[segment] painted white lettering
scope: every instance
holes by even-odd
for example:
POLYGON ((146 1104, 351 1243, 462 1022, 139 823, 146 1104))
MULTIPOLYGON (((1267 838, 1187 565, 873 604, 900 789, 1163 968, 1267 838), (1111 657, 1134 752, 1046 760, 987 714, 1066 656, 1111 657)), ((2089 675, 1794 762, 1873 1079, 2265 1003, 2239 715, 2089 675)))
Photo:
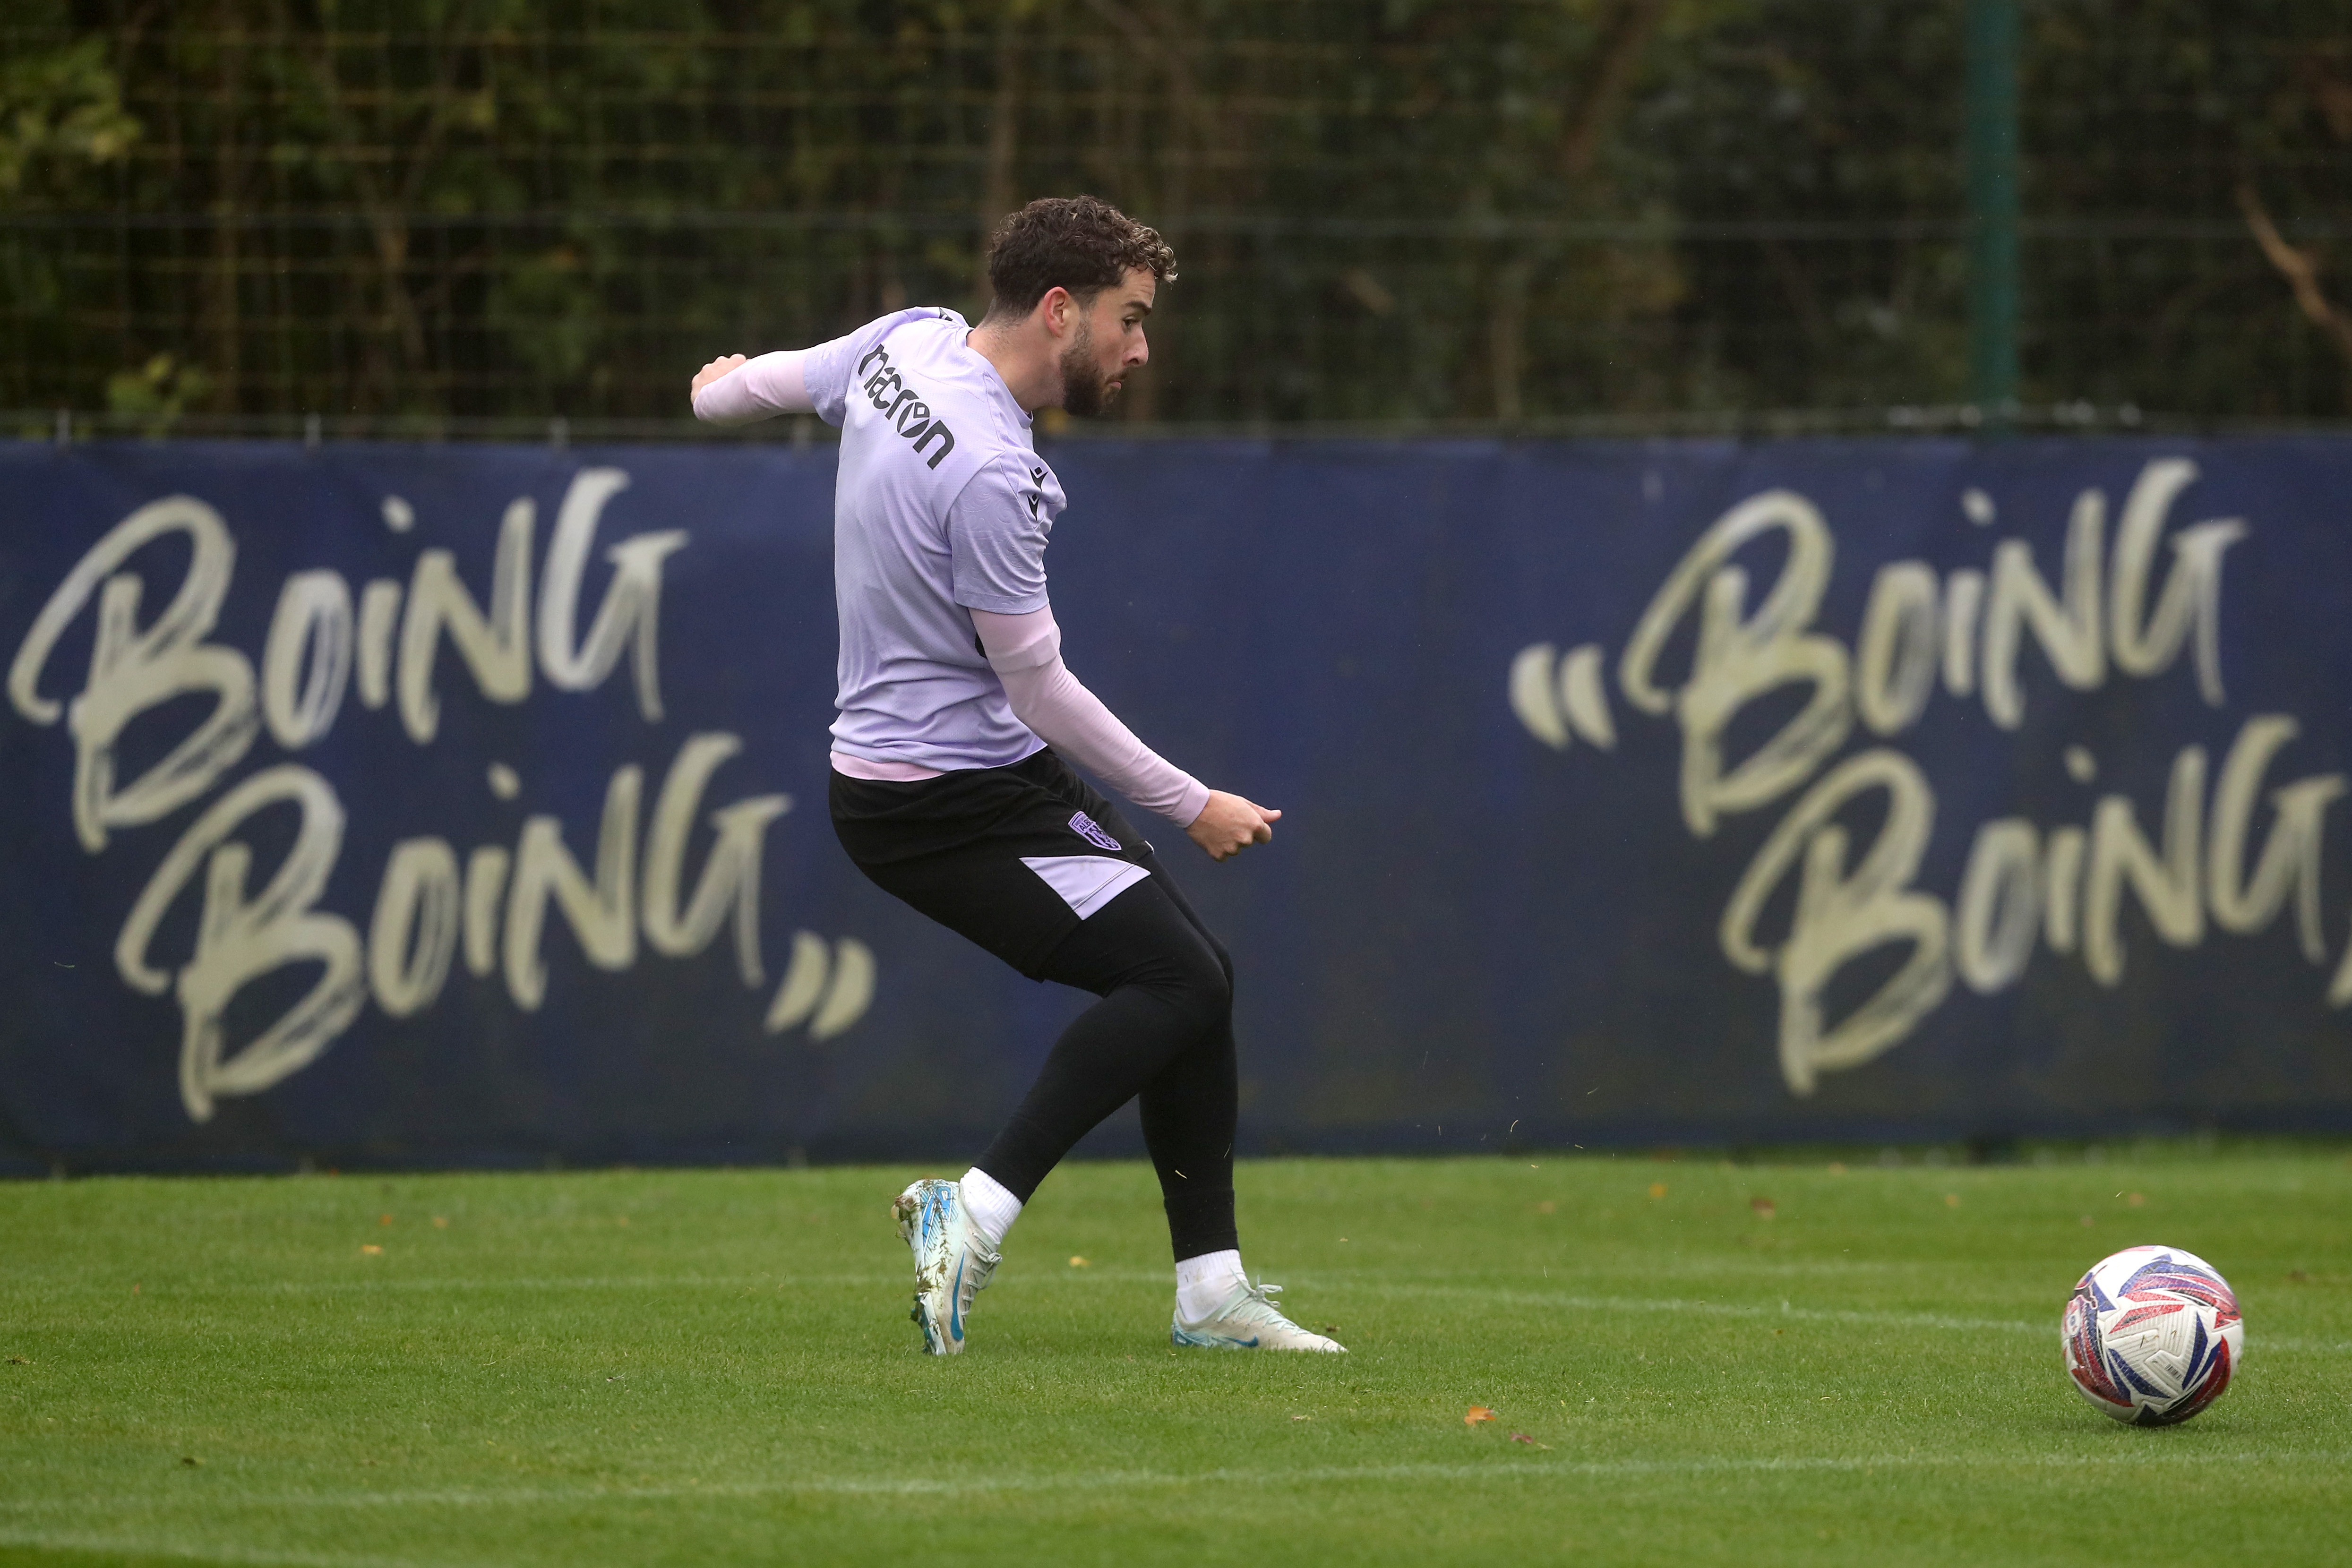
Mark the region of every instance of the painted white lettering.
POLYGON ((810 1025, 810 1039, 821 1043, 843 1033, 866 1012, 874 996, 877 967, 871 949, 855 938, 844 937, 836 945, 833 981, 824 1000, 810 1025))
POLYGON ((412 574, 399 651, 398 698, 404 728, 418 745, 429 743, 437 732, 439 704, 432 681, 440 636, 445 627, 486 698, 502 704, 519 703, 528 695, 530 684, 529 632, 530 577, 534 507, 530 498, 520 498, 508 507, 499 529, 490 595, 491 612, 486 616, 457 574, 453 552, 442 548, 420 554, 412 574))
POLYGON ((2200 695, 2209 706, 2219 706, 2225 700, 2219 663, 2219 615, 2223 552, 2247 534, 2242 519, 2208 520, 2179 532, 2170 542, 2176 559, 2154 609, 2143 622, 2142 612, 2158 541, 2175 497, 2198 476, 2194 463, 2176 458, 2153 460, 2145 466, 2126 501, 2116 536, 2109 596, 2110 635, 2115 664, 2123 673, 2145 679, 2169 667, 2194 629, 2200 695))
POLYGON ((795 932, 785 974, 763 1022, 766 1033, 781 1033, 806 1020, 814 1013, 824 997, 831 968, 831 948, 823 937, 813 932, 803 930, 795 932))
POLYGON ((510 997, 525 1011, 536 1010, 545 998, 546 972, 541 940, 551 897, 562 910, 590 962, 609 971, 627 968, 635 959, 636 910, 634 888, 642 769, 632 764, 616 769, 609 784, 601 823, 593 883, 566 847, 560 821, 550 814, 528 818, 519 843, 506 915, 503 948, 505 977, 510 997))
POLYGON ((633 648, 637 702, 646 722, 658 722, 663 716, 658 677, 658 629, 664 559, 688 543, 686 531, 671 530, 631 536, 605 552, 615 570, 585 638, 575 646, 575 630, 583 577, 604 507, 630 482, 623 469, 586 468, 573 477, 562 504, 541 580, 537 635, 540 665, 549 683, 560 690, 584 691, 599 686, 617 664, 624 650, 633 648))
POLYGON ((1722 917, 1719 940, 1729 961, 1748 973, 1774 972, 1780 987, 1780 1055, 1784 1080, 1793 1094, 1811 1095, 1822 1072, 1860 1066, 1899 1042, 1949 991, 1949 915, 1941 899, 1908 888, 1933 830, 1934 795, 1916 764, 1895 749, 1878 748, 1853 757, 1818 780, 1776 827, 1739 883, 1722 917), (1836 974, 1858 956, 1897 942, 1912 949, 1900 968, 1832 1029, 1824 1028, 1824 993, 1836 974), (1886 797, 1885 821, 1865 855, 1848 870, 1848 831, 1833 819, 1848 803, 1873 790, 1886 797), (1792 928, 1776 954, 1756 942, 1756 926, 1775 888, 1802 862, 1792 928))
POLYGON ((2021 977, 2031 958, 2043 916, 2039 882, 2040 836, 2032 822, 2015 816, 1984 823, 1978 831, 1955 908, 1955 963, 1961 978, 1976 992, 1990 994, 2006 988, 2021 977))
POLYGON ((285 748, 297 751, 324 737, 335 721, 351 674, 354 631, 352 607, 348 583, 336 570, 320 570, 291 573, 284 583, 266 640, 261 679, 262 707, 272 736, 285 748))
POLYGON ((2179 752, 2169 778, 2161 856, 2141 832, 2131 800, 2117 793, 2101 798, 2094 810, 2081 937, 2085 966, 2097 983, 2110 988, 2119 983, 2125 968, 2125 946, 2118 929, 2122 889, 2127 881, 2160 938, 2176 948, 2195 946, 2205 931, 2200 843, 2207 758, 2203 748, 2191 746, 2179 752))
POLYGON ((1942 679, 1948 695, 1963 698, 1974 694, 1978 633, 1985 591, 1985 574, 1971 569, 1955 570, 1946 580, 1942 617, 1943 637, 1942 679))
POLYGON ((772 794, 752 798, 710 813, 717 836, 690 899, 681 912, 680 893, 688 840, 710 776, 742 747, 740 737, 721 732, 690 737, 676 758, 658 794, 648 829, 643 875, 643 920, 646 940, 656 952, 673 957, 691 956, 707 947, 732 910, 739 971, 746 987, 765 983, 758 935, 761 869, 768 824, 792 806, 788 795, 772 794))
POLYGON ((207 643, 234 574, 236 546, 219 513, 192 497, 175 496, 137 508, 92 547, 48 599, 17 650, 7 678, 11 702, 26 719, 42 726, 55 723, 60 705, 38 692, 43 671, 58 641, 96 592, 100 599, 88 679, 67 712, 78 749, 71 813, 79 842, 92 854, 106 847, 109 829, 151 823, 205 792, 249 747, 259 728, 251 664, 240 651, 207 643), (163 758, 125 788, 115 788, 116 744, 133 718, 174 698, 195 693, 212 696, 213 711, 163 758), (174 531, 187 536, 192 552, 186 575, 166 610, 143 630, 136 625, 144 580, 120 569, 142 547, 174 531))
POLYGON ((1601 750, 1613 750, 1617 742, 1603 674, 1604 652, 1598 644, 1587 643, 1571 650, 1561 662, 1559 675, 1560 705, 1574 733, 1601 750))
POLYGON ((2079 497, 2070 522, 2064 561, 2063 604, 2035 568, 2031 546, 2021 539, 2004 540, 1996 548, 1982 641, 1982 689, 1987 715, 2002 729, 2016 729, 2022 721, 2023 703, 2017 671, 2021 627, 2029 626, 2063 683, 2074 690, 2094 690, 2105 679, 2105 623, 2100 611, 2105 498, 2096 489, 2086 489, 2079 497))
POLYGON ((468 972, 478 977, 488 977, 497 966, 501 900, 511 864, 511 853, 500 845, 478 846, 468 856, 465 881, 464 949, 468 972))
POLYGON ((2300 733, 2296 720, 2283 715, 2261 715, 2247 720, 2225 760, 2214 789, 2208 836, 2207 899, 2215 925, 2233 934, 2251 935, 2265 929, 2294 894, 2300 947, 2310 963, 2325 962, 2325 942, 2321 921, 2321 873, 2325 816, 2330 803, 2347 792, 2347 779, 2339 773, 2309 777, 2272 792, 2274 821, 2250 877, 2244 872, 2246 843, 2264 775, 2273 758, 2300 733))
POLYGON ((1695 836, 1710 837, 1722 813, 1755 809, 1797 787, 1843 743, 1852 726, 1847 653, 1835 639, 1808 632, 1829 579, 1835 548, 1818 509, 1793 491, 1775 490, 1751 497, 1726 512, 1679 563, 1642 618, 1620 661, 1620 688, 1636 707, 1654 714, 1675 709, 1684 731, 1681 795, 1685 821, 1695 836), (1797 683, 1812 688, 1805 706, 1734 769, 1724 770, 1722 736, 1743 706, 1769 692, 1797 683), (1789 554, 1773 588, 1751 618, 1743 615, 1748 574, 1730 560, 1742 545, 1775 530, 1787 534, 1789 554), (1690 679, 1675 698, 1655 685, 1656 664, 1671 634, 1696 602, 1699 607, 1699 628, 1690 679))
POLYGON ((2071 955, 2076 948, 2080 927, 2079 915, 2082 874, 2085 857, 2086 835, 2083 829, 2070 826, 2054 830, 2050 835, 2043 873, 2043 938, 2053 952, 2071 955))
POLYGON ((1897 561, 1882 567, 1874 578, 1858 640, 1855 668, 1855 706, 1865 726, 1881 737, 1893 736, 1918 721, 1932 694, 1937 672, 1939 584, 1935 571, 1926 562, 1897 561))
POLYGON ((2143 620, 2145 599, 2158 544, 2170 507, 2179 494, 2198 478, 2198 465, 2185 458, 2158 458, 2145 464, 2126 500, 2116 538, 2107 604, 2112 653, 2116 667, 2126 674, 2146 678, 2160 672, 2176 657, 2189 630, 2190 586, 2178 565, 2168 581, 2155 616, 2143 620))
POLYGON ((866 1012, 874 996, 877 967, 871 949, 853 937, 830 946, 817 934, 803 930, 794 933, 792 959, 764 1021, 765 1033, 777 1034, 807 1021, 811 1039, 820 1043, 841 1034, 866 1012))
POLYGON ((254 774, 206 808, 158 866, 121 928, 115 949, 116 968, 127 984, 149 995, 163 993, 170 978, 152 966, 149 948, 166 913, 203 867, 205 881, 193 956, 178 974, 177 991, 184 1019, 179 1080, 185 1111, 196 1122, 210 1120, 219 1097, 259 1092, 309 1064, 347 1028, 366 1000, 360 937, 349 920, 313 910, 340 852, 345 813, 331 784, 310 769, 286 763, 254 774), (225 1060, 226 1011, 245 985, 288 964, 320 963, 322 974, 304 997, 242 1050, 225 1060), (253 850, 230 836, 254 815, 278 803, 296 806, 300 819, 294 843, 258 896, 247 896, 253 850))
POLYGON ((380 578, 366 584, 361 595, 357 655, 357 682, 361 701, 369 709, 381 709, 390 700, 394 663, 394 641, 398 627, 404 590, 398 581, 380 578))
POLYGON ((369 933, 368 967, 371 988, 379 1006, 392 1018, 407 1018, 429 1006, 442 991, 458 940, 460 921, 460 883, 456 853, 447 841, 435 836, 403 840, 391 852, 379 890, 369 933))
POLYGON ((1555 750, 1568 749, 1572 740, 1564 712, 1556 695, 1555 679, 1557 650, 1553 643, 1540 642, 1523 650, 1514 659, 1508 680, 1508 699, 1514 713, 1533 736, 1555 750))

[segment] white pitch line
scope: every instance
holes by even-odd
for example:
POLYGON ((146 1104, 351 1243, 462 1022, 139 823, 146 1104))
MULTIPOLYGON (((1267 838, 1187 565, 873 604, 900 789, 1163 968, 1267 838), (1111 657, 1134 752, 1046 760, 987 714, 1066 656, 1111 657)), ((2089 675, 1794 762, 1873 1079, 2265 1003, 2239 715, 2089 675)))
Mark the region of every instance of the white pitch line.
POLYGON ((952 1479, 831 1477, 681 1485, 289 1493, 241 1497, 213 1491, 197 1498, 153 1496, 0 1500, 0 1511, 107 1511, 184 1505, 216 1511, 227 1508, 499 1507, 658 1500, 740 1500, 786 1495, 950 1497, 1010 1493, 1422 1480, 1515 1479, 1528 1477, 1601 1479, 1729 1474, 1864 1472, 1884 1469, 2063 1469, 2284 1464, 2346 1465, 2352 1454, 2202 1449, 2189 1452, 2150 1451, 2028 1456, 1908 1454, 1738 1458, 1589 1461, 1500 1458, 1475 1464, 1416 1463, 1192 1471, 1122 1470, 952 1479))

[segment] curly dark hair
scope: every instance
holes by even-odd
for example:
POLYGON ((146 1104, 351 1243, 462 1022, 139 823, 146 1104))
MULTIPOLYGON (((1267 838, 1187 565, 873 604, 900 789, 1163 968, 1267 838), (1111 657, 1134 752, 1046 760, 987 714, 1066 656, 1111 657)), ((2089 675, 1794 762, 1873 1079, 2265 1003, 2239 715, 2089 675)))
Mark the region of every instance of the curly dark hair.
POLYGON ((1100 198, 1084 194, 1072 197, 1039 198, 1010 214, 997 226, 989 242, 986 265, 993 295, 988 317, 1025 317, 1052 287, 1059 286, 1084 301, 1118 284, 1129 270, 1148 271, 1162 284, 1177 277, 1173 251, 1154 229, 1139 224, 1100 198))

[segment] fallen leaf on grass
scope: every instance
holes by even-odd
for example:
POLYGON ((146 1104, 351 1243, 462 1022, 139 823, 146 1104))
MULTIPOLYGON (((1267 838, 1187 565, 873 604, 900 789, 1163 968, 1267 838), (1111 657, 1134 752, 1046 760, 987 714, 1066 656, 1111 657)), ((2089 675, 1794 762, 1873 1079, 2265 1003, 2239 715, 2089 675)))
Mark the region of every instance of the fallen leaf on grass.
POLYGON ((1068 1259, 1068 1266, 1072 1268, 1083 1268, 1090 1266, 1090 1260, 1082 1256, 1073 1255, 1068 1259))
POLYGON ((1947 1207, 1952 1208, 1957 1208, 1961 1206, 1961 1200, 1959 1195, 1956 1193, 1947 1193, 1944 1200, 1947 1207))
POLYGON ((2129 1207, 2143 1207, 2146 1202, 2144 1195, 2138 1192, 2132 1192, 2127 1195, 2126 1201, 2129 1207))
POLYGON ((362 1244, 360 1249, 362 1255, 381 1255, 383 1251, 383 1246, 375 1244, 362 1244))
POLYGON ((380 1216, 379 1226, 388 1227, 394 1223, 394 1218, 389 1212, 380 1216))
POLYGON ((1483 1423, 1490 1423, 1496 1420, 1496 1413, 1491 1407, 1475 1405, 1468 1407, 1464 1419, 1465 1426, 1474 1426, 1483 1423))
POLYGON ((1759 1218, 1767 1220, 1775 1219, 1777 1213, 1777 1207, 1775 1201, 1769 1197, 1760 1196, 1750 1198, 1750 1207, 1759 1218))
POLYGON ((1664 1183, 1652 1183, 1648 1189, 1648 1196, 1654 1199, 1663 1198, 1667 1194, 1667 1188, 1664 1183))
POLYGON ((432 1219, 433 1226, 436 1228, 448 1228, 449 1221, 446 1217, 435 1216, 432 1219))

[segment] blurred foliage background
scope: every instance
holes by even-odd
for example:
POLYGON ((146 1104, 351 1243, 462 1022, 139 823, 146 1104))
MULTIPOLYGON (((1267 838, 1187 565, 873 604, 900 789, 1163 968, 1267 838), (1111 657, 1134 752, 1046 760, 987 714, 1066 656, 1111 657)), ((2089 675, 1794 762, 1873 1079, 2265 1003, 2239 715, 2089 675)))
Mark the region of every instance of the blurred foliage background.
MULTIPOLYGON (((110 410, 163 427, 315 415, 455 428, 490 418, 676 421, 691 370, 714 353, 811 343, 905 301, 978 308, 980 240, 995 216, 1035 194, 1098 192, 1167 233, 1182 269, 1153 325, 1155 361, 1118 411, 1124 420, 1226 424, 1361 422, 1680 429, 1781 410, 1864 421, 1960 403, 1968 383, 1961 0, 1885 6, 1854 0, 9 0, 0 32, 0 408, 110 410)), ((2027 403, 2210 422, 2340 420, 2352 396, 2352 14, 2328 0, 2022 0, 2022 397, 2027 403)))

